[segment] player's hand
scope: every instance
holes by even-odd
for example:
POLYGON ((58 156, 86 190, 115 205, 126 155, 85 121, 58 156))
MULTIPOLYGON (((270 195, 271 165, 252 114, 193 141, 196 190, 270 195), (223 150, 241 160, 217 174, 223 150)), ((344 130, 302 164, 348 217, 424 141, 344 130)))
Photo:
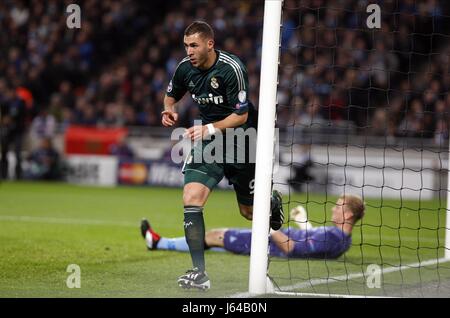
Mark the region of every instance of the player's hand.
POLYGON ((196 125, 198 126, 194 126, 187 129, 184 135, 185 137, 190 139, 193 141, 201 140, 202 139, 209 134, 208 129, 205 124, 204 126, 201 125, 196 125))
POLYGON ((165 110, 161 113, 162 115, 162 122, 163 126, 167 127, 171 127, 172 126, 177 122, 178 118, 178 113, 175 112, 170 110, 165 110))

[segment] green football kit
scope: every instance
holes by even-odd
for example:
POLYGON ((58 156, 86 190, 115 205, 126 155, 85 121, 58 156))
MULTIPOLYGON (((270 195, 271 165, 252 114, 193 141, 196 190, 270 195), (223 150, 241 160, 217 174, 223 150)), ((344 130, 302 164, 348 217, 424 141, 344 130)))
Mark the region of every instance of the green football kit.
POLYGON ((222 120, 234 113, 240 115, 248 113, 248 119, 243 125, 200 141, 195 143, 191 151, 187 156, 183 165, 184 183, 198 182, 212 190, 225 176, 235 190, 238 202, 245 205, 253 206, 253 199, 255 164, 254 160, 256 129, 257 114, 252 104, 248 99, 249 92, 247 70, 238 57, 223 51, 216 50, 217 56, 215 63, 207 71, 192 66, 187 56, 179 63, 167 88, 166 95, 179 101, 188 91, 199 109, 201 124, 204 125, 222 120))

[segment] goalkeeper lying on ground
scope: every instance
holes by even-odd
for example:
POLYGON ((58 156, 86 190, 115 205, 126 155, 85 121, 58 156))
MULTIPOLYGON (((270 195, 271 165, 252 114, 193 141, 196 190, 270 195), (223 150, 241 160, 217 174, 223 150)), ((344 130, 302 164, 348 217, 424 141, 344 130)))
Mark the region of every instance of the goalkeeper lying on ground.
MULTIPOLYGON (((358 196, 346 194, 341 196, 332 209, 332 220, 335 226, 325 226, 313 227, 307 219, 306 211, 301 205, 291 210, 291 220, 295 220, 300 229, 289 228, 276 231, 270 230, 270 256, 297 258, 337 258, 347 251, 351 245, 351 235, 354 224, 363 217, 365 208, 364 202, 358 196)), ((227 251, 237 254, 249 255, 251 247, 251 229, 214 229, 206 232, 205 239, 205 248, 210 248, 219 251, 227 251)), ((171 250, 189 252, 185 237, 169 238, 162 237, 153 230, 145 218, 141 224, 141 233, 149 250, 171 250)))

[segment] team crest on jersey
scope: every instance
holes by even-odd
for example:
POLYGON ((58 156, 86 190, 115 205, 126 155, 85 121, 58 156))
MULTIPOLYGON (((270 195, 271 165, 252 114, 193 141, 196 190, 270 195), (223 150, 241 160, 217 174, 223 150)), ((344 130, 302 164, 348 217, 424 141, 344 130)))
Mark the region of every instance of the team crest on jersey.
POLYGON ((216 78, 214 77, 212 77, 211 80, 211 87, 215 89, 217 89, 219 86, 219 84, 216 78))

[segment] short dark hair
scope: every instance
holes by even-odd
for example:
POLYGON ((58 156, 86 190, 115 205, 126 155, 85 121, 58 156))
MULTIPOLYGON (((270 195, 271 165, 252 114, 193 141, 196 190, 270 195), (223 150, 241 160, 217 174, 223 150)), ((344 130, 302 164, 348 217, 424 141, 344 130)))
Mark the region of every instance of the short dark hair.
POLYGON ((214 32, 210 25, 208 23, 201 21, 195 21, 189 25, 185 30, 184 34, 185 36, 189 36, 198 33, 202 35, 204 37, 210 39, 214 39, 214 32))
POLYGON ((353 219, 354 223, 355 223, 363 217, 365 213, 365 204, 361 197, 351 194, 344 194, 339 197, 345 202, 343 204, 347 206, 352 211, 353 215, 353 219))

